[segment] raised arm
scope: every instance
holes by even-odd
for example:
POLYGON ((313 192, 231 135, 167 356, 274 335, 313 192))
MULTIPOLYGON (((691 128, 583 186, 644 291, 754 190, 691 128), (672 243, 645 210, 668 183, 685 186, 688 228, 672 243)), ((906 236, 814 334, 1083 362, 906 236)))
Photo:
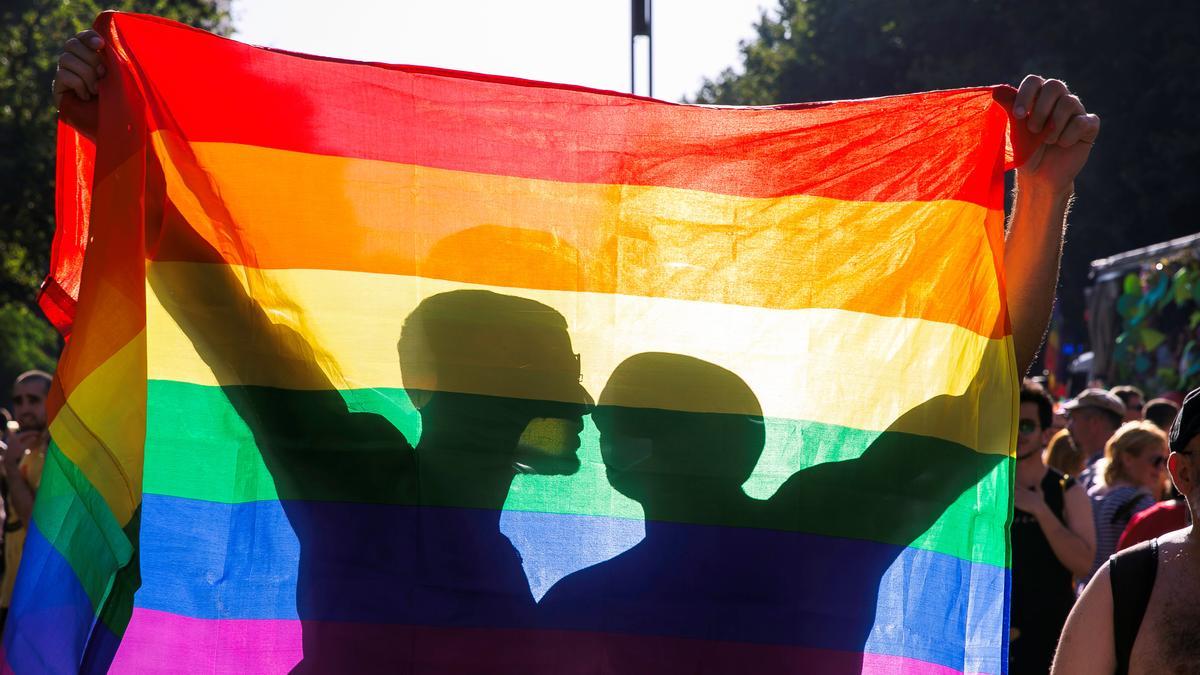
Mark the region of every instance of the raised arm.
MULTIPOLYGON (((285 323, 275 323, 247 292, 235 269, 222 265, 170 264, 149 267, 149 283, 162 305, 191 340, 242 419, 254 434, 255 442, 275 482, 281 498, 311 498, 348 499, 364 491, 379 499, 387 499, 398 486, 397 477, 411 471, 411 445, 383 415, 350 411, 342 396, 319 365, 323 360, 303 336, 285 323), (285 386, 254 386, 282 376, 285 386)), ((259 273, 255 270, 245 270, 249 277, 259 273)))
POLYGON ((1012 111, 1018 120, 1024 120, 1030 132, 1037 133, 1047 130, 1043 144, 1017 172, 1015 196, 1005 245, 1005 266, 1008 302, 1019 374, 1027 371, 1044 338, 1053 305, 1066 226, 1066 217, 1074 192, 1074 180, 1086 162, 1099 132, 1100 120, 1095 114, 1088 114, 1078 97, 1071 94, 1063 82, 1030 74, 1022 81, 1012 111))
MULTIPOLYGON (((380 414, 352 413, 322 364, 335 369, 334 360, 323 357, 285 317, 272 317, 257 297, 275 297, 268 278, 258 269, 217 264, 183 263, 157 263, 147 267, 147 279, 155 297, 196 348, 244 422, 250 428, 283 497, 337 496, 344 485, 393 485, 398 462, 408 462, 406 438, 380 414)), ((85 31, 66 41, 53 88, 57 104, 69 95, 88 101, 99 93, 97 83, 104 75, 101 57, 105 43, 94 31, 85 31)), ((223 260, 211 244, 184 223, 164 229, 160 236, 178 250, 189 251, 193 260, 223 260)), ((285 296, 275 304, 287 304, 285 296)))

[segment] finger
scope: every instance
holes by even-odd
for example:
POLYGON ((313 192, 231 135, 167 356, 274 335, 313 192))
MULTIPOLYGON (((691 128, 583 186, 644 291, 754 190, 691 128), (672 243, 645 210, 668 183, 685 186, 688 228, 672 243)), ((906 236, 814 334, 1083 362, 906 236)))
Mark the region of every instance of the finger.
POLYGON ((1038 92, 1034 106, 1031 111, 1027 123, 1028 130, 1033 133, 1040 133, 1049 119, 1050 114, 1060 99, 1068 94, 1067 86, 1059 80, 1047 80, 1038 92))
POLYGON ((1044 83, 1044 79, 1040 76, 1031 74, 1026 76, 1022 81, 1018 89, 1013 108, 1013 114, 1018 119, 1024 119, 1028 114, 1032 107, 1038 91, 1044 83))
POLYGON ((88 88, 90 92, 94 94, 98 92, 98 75, 93 67, 75 55, 70 53, 63 53, 59 60, 59 70, 71 72, 84 82, 88 88))
POLYGON ((1085 113, 1084 107, 1077 96, 1068 95, 1059 99, 1050 116, 1050 130, 1045 139, 1045 144, 1053 144, 1057 142, 1063 131, 1074 116, 1085 113))
POLYGON ((78 40, 91 49, 96 50, 100 50, 105 46, 105 42, 101 36, 94 29, 87 29, 76 34, 73 38, 78 40))
POLYGON ((105 44, 102 38, 94 31, 84 31, 67 41, 65 48, 66 52, 73 54, 94 68, 98 77, 105 75, 106 68, 103 63, 103 56, 99 51, 105 44))
POLYGON ((1072 117, 1058 139, 1057 146, 1065 148, 1070 147, 1078 143, 1093 144, 1098 136, 1100 125, 1100 118, 1094 114, 1080 114, 1072 117))
POLYGON ((76 96, 82 100, 89 101, 91 96, 86 84, 79 76, 72 72, 64 69, 59 69, 56 74, 53 88, 56 104, 60 104, 62 95, 68 91, 74 92, 76 96))
POLYGON ((101 63, 101 57, 98 51, 87 46, 77 38, 73 37, 67 41, 64 47, 65 53, 70 53, 84 61, 94 68, 101 63))

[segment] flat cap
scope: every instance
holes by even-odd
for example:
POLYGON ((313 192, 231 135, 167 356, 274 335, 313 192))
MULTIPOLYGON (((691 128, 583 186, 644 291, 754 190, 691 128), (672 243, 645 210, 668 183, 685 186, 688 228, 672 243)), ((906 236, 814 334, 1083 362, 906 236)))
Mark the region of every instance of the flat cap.
POLYGON ((1073 399, 1063 405, 1064 410, 1071 411, 1086 408, 1105 410, 1114 414, 1119 418, 1123 418, 1126 412, 1126 407, 1118 397, 1107 390, 1096 388, 1090 388, 1083 391, 1073 399))

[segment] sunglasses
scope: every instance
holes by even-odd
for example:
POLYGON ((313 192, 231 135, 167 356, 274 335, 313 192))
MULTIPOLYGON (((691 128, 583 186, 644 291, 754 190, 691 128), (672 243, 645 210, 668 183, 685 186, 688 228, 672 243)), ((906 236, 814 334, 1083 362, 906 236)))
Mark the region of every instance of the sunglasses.
POLYGON ((1038 426, 1036 422, 1029 420, 1019 420, 1018 425, 1018 434, 1024 436, 1032 434, 1036 432, 1038 428, 1038 426))

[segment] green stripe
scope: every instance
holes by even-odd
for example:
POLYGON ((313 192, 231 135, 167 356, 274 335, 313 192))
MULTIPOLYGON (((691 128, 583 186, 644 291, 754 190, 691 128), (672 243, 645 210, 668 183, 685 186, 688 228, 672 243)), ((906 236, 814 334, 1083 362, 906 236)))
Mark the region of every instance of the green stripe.
MULTIPOLYGON (((144 489, 149 493, 227 503, 288 499, 402 503, 410 499, 392 496, 402 468, 396 453, 374 444, 381 428, 396 428, 414 443, 420 436, 420 419, 402 390, 359 390, 336 392, 298 392, 255 387, 214 387, 166 381, 150 381, 144 489), (274 480, 250 427, 238 414, 229 397, 250 403, 262 442, 290 449, 288 473, 274 480), (356 455, 366 461, 348 459, 356 452, 388 454, 389 463, 378 463, 379 454, 356 455), (344 416, 346 411, 380 414, 388 423, 373 415, 344 416)), ((897 432, 871 432, 806 421, 766 419, 766 447, 743 488, 752 498, 771 501, 770 516, 744 513, 689 511, 669 519, 702 524, 772 527, 911 546, 999 566, 1007 565, 1006 534, 1011 460, 982 454, 943 440, 897 432)), ((599 433, 589 417, 581 438, 580 469, 571 476, 517 475, 504 505, 507 510, 644 519, 642 506, 611 487, 599 448, 599 433)), ((657 428, 688 413, 645 412, 657 428)), ((454 506, 476 506, 470 494, 462 494, 454 506)))
MULTIPOLYGON (((99 622, 104 624, 112 634, 119 638, 123 635, 131 619, 135 594, 141 585, 139 549, 135 547, 131 560, 117 571, 107 597, 97 616, 99 622)), ((139 538, 141 515, 141 505, 132 513, 131 520, 123 529, 128 541, 140 543, 139 538)))
MULTIPOLYGON (((115 574, 131 560, 133 552, 130 538, 117 521, 105 501, 83 474, 52 441, 48 452, 35 504, 34 520, 42 534, 70 565, 94 608, 103 607, 112 597, 110 592, 115 574)), ((132 603, 132 593, 121 601, 132 603)))

